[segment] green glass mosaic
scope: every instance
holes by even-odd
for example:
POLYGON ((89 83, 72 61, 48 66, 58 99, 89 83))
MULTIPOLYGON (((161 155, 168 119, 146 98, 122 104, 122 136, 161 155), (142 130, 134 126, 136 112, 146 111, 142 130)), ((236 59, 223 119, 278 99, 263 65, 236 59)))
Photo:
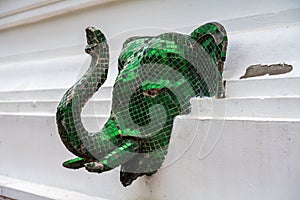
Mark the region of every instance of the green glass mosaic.
POLYGON ((87 42, 86 52, 92 56, 90 67, 80 80, 75 83, 64 95, 57 109, 56 117, 59 134, 67 149, 79 157, 62 163, 64 167, 74 169, 85 167, 87 171, 101 173, 121 166, 120 175, 121 183, 125 186, 130 185, 137 177, 145 175, 149 176, 155 173, 162 165, 167 152, 172 130, 174 118, 178 115, 186 115, 190 113, 190 98, 194 97, 215 96, 219 97, 223 94, 222 85, 223 64, 226 57, 227 38, 225 28, 217 22, 205 24, 196 29, 189 35, 174 33, 165 33, 157 36, 133 37, 125 41, 118 60, 118 66, 119 72, 113 88, 112 111, 108 120, 99 132, 93 133, 87 132, 81 121, 81 112, 83 107, 87 102, 106 80, 109 66, 109 49, 106 38, 102 32, 92 27, 86 28, 87 42))

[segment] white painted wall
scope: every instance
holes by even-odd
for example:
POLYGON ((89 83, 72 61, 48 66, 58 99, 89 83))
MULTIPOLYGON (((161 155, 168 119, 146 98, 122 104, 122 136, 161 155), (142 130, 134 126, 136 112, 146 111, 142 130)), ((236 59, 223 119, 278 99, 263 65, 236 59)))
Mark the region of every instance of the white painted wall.
POLYGON ((166 163, 173 161, 177 157, 177 161, 165 168, 148 183, 152 191, 152 199, 206 199, 210 200, 227 199, 243 199, 247 200, 258 199, 268 199, 272 200, 289 199, 298 199, 300 194, 299 189, 300 174, 299 155, 299 131, 300 125, 299 120, 291 122, 287 122, 283 120, 277 122, 265 120, 241 120, 237 119, 227 120, 211 120, 203 118, 193 117, 182 117, 177 119, 174 131, 177 134, 172 141, 169 154, 166 163))
MULTIPOLYGON (((103 1, 89 0, 57 1, 30 0, 26 1, 0 1, 0 158, 0 175, 81 193, 94 197, 100 197, 110 199, 208 199, 297 199, 300 195, 297 187, 300 183, 299 123, 300 115, 298 82, 300 75, 299 67, 300 37, 300 0, 237 1, 171 0, 129 0, 103 1), (111 98, 111 86, 116 75, 116 60, 123 42, 128 36, 141 35, 152 35, 168 31, 175 31, 189 33, 198 26, 209 21, 220 21, 228 31, 229 41, 228 56, 225 66, 224 78, 228 80, 226 92, 231 99, 214 102, 210 111, 200 110, 201 100, 193 99, 193 116, 177 118, 169 154, 166 163, 181 155, 177 162, 163 169, 150 179, 140 179, 128 188, 123 188, 119 182, 118 170, 99 175, 88 173, 84 170, 72 171, 62 168, 61 163, 72 156, 61 143, 56 129, 54 113, 61 96, 84 72, 89 63, 89 58, 83 51, 85 44, 85 27, 92 25, 101 28, 108 38, 111 52, 110 78, 86 110, 84 118, 85 125, 91 130, 98 130, 110 110, 98 108, 102 106, 109 106, 107 99, 111 98), (293 72, 284 75, 260 77, 242 81, 238 80, 248 66, 256 63, 269 64, 283 62, 294 65, 293 72), (221 134, 216 146, 207 157, 200 160, 198 156, 207 128, 212 138, 212 143, 221 134), (251 113, 251 107, 256 108, 265 103, 265 109, 257 109, 255 117, 251 113), (221 123, 217 120, 208 120, 213 117, 222 118, 221 123), (269 96, 266 101, 260 97, 269 96), (216 123, 216 130, 210 129, 216 123), (190 142, 187 150, 182 150, 190 142), (275 109, 277 114, 271 114, 275 109)), ((4 181, 2 185, 10 185, 4 181)), ((214 145, 208 143, 208 148, 214 145)))

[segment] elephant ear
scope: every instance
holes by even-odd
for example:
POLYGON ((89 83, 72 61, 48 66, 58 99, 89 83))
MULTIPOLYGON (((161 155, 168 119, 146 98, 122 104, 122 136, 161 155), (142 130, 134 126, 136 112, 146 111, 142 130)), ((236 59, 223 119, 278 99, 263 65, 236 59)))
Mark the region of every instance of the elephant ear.
POLYGON ((228 41, 226 32, 224 27, 220 24, 216 22, 210 22, 212 23, 207 23, 199 27, 193 31, 190 35, 192 39, 196 40, 199 45, 201 45, 201 47, 205 49, 205 50, 211 57, 214 60, 218 67, 219 72, 221 73, 223 72, 223 68, 224 62, 226 58, 227 42, 228 41))
POLYGON ((136 37, 131 37, 125 40, 125 41, 123 44, 122 49, 120 55, 118 59, 118 68, 119 72, 121 71, 126 63, 124 62, 128 62, 130 60, 129 58, 142 47, 146 44, 148 44, 149 40, 154 37, 146 36, 134 36, 136 37))

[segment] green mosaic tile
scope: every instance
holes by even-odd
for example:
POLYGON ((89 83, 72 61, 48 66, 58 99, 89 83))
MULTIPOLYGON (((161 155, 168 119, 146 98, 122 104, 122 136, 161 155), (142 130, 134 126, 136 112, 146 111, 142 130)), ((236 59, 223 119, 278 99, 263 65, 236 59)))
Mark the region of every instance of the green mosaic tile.
POLYGON ((113 169, 121 165, 120 180, 124 186, 130 185, 137 177, 145 175, 149 176, 155 173, 162 165, 167 152, 173 125, 174 118, 178 115, 185 115, 190 113, 190 98, 197 96, 222 96, 222 78, 223 64, 226 57, 227 40, 226 32, 223 26, 215 22, 206 24, 196 29, 189 36, 177 33, 166 33, 153 37, 132 37, 125 41, 119 57, 118 64, 119 73, 113 88, 112 111, 108 120, 100 131, 95 133, 88 133, 81 122, 81 110, 86 103, 105 81, 107 77, 109 62, 109 48, 105 36, 101 31, 92 27, 86 28, 87 42, 86 52, 93 57, 89 68, 82 78, 71 87, 64 95, 58 107, 56 116, 58 129, 61 138, 67 149, 79 157, 62 163, 64 167, 75 169, 85 167, 88 171, 100 173, 113 169))

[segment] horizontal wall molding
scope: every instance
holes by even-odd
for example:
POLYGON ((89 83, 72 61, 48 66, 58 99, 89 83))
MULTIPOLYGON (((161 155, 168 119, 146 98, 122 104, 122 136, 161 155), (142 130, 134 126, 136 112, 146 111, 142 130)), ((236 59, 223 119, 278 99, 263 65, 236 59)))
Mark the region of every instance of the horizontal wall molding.
MULTIPOLYGON (((52 4, 63 0, 38 0, 37 2, 33 1, 21 2, 25 4, 18 5, 20 4, 15 4, 14 6, 10 6, 10 9, 9 6, 4 5, 1 11, 0 12, 0 18, 2 18, 17 14, 24 12, 41 7, 46 6, 50 4, 52 4), (7 7, 9 8, 4 8, 7 7)), ((11 5, 10 3, 9 5, 11 5)), ((10 2, 11 4, 11 1, 10 2)))
MULTIPOLYGON (((224 25, 225 26, 228 33, 232 33, 241 32, 260 29, 266 29, 272 27, 283 26, 288 25, 299 24, 300 22, 300 8, 295 8, 293 9, 283 10, 275 12, 266 13, 254 15, 252 15, 234 18, 220 19, 219 18, 220 23, 224 25)), ((199 26, 198 24, 196 25, 190 25, 183 27, 177 29, 178 31, 186 33, 191 31, 191 27, 195 28, 199 26)))
POLYGON ((35 60, 40 60, 54 58, 58 58, 72 56, 84 56, 88 55, 84 53, 84 45, 74 45, 74 46, 52 49, 43 50, 39 51, 35 51, 27 53, 19 54, 8 56, 2 57, 0 54, 0 63, 2 64, 28 61, 35 60))
MULTIPOLYGON (((227 31, 229 35, 236 34, 247 31, 258 31, 262 29, 268 29, 276 27, 285 26, 289 26, 296 27, 300 25, 300 8, 296 8, 294 9, 284 10, 282 11, 244 17, 228 19, 221 19, 220 22, 225 26, 227 31)), ((45 59, 52 57, 70 56, 79 55, 85 55, 84 51, 84 47, 85 41, 82 41, 82 45, 66 46, 61 48, 49 49, 39 51, 35 51, 27 53, 8 56, 0 56, 0 63, 14 62, 18 61, 23 62, 28 60, 45 59)), ((5 19, 0 17, 0 30, 16 26, 20 25, 27 24, 26 18, 22 18, 15 26, 12 22, 5 28, 3 25, 5 19)), ((188 25, 190 26, 176 28, 174 31, 185 33, 191 32, 191 27, 194 28, 199 25, 188 25)), ((40 18, 35 18, 36 22, 37 21, 51 17, 42 16, 42 12, 40 18)), ((89 2, 101 2, 103 3, 112 1, 113 0, 99 1, 95 1, 90 0, 89 2)), ((114 52, 116 59, 119 52, 119 48, 114 52)), ((53 11, 53 18, 55 15, 59 15, 59 12, 53 11)), ((45 7, 50 6, 55 3, 49 4, 43 6, 45 7)), ((118 46, 121 46, 122 41, 117 41, 119 42, 118 46)), ((31 12, 31 10, 27 10, 26 12, 31 12)), ((113 40, 108 42, 117 42, 113 40)), ((80 0, 75 2, 81 2, 80 0)), ((44 12, 50 12, 49 10, 44 12)), ((120 0, 114 0, 117 1, 122 1, 120 0)), ((59 3, 61 2, 53 1, 59 3)), ((88 6, 88 4, 84 6, 88 6)), ((79 4, 78 7, 79 10, 79 4)))
POLYGON ((225 119, 236 118, 241 120, 244 118, 252 118, 265 119, 263 118, 279 120, 280 119, 292 119, 299 120, 300 116, 299 109, 295 109, 300 105, 300 96, 296 96, 292 97, 268 97, 264 98, 260 97, 240 98, 191 98, 191 115, 195 116, 208 117, 227 118, 225 119))
POLYGON ((57 16, 76 11, 83 9, 90 8, 90 7, 102 5, 113 2, 126 1, 129 0, 78 0, 70 1, 53 0, 49 1, 43 1, 33 4, 27 5, 23 7, 0 14, 0 30, 2 30, 36 22, 57 16))
MULTIPOLYGON (((0 30, 2 30, 36 22, 68 13, 85 9, 95 6, 104 5, 109 3, 125 1, 130 1, 128 0, 81 0, 71 1, 53 0, 48 1, 41 1, 37 3, 24 6, 24 7, 2 13, 0 13, 0 30)), ((296 23, 300 21, 300 8, 296 8, 292 9, 284 10, 268 13, 261 14, 227 19, 220 19, 220 22, 226 24, 227 28, 230 32, 240 31, 242 29, 246 30, 271 26, 296 23)), ((181 31, 185 31, 190 29, 194 25, 189 25, 185 27, 180 27, 176 30, 181 31)))
POLYGON ((9 177, 0 175, 0 196, 2 195, 6 197, 17 199, 28 200, 54 200, 58 199, 63 200, 71 200, 75 199, 86 200, 108 200, 103 198, 88 196, 88 195, 72 191, 70 191, 58 188, 47 186, 35 183, 9 177))
MULTIPOLYGON (((67 88, 58 88, 56 89, 50 89, 30 90, 10 91, 0 91, 0 102, 7 101, 54 101, 59 100, 61 99, 63 94, 69 89, 67 88)), ((96 100, 110 100, 112 96, 112 86, 103 86, 94 94, 93 99, 96 100)))
MULTIPOLYGON (((0 101, 0 109, 2 112, 15 113, 21 112, 34 113, 55 113, 57 107, 60 102, 61 101, 0 101)), ((85 106, 83 110, 83 113, 90 114, 109 114, 111 106, 111 101, 109 100, 90 100, 85 106)))
MULTIPOLYGON (((20 112, 16 113, 0 112, 0 118, 5 119, 12 119, 12 120, 28 118, 26 119, 35 119, 42 118, 47 119, 51 121, 55 121, 56 119, 56 114, 54 113, 22 113, 20 112)), ((98 124, 103 125, 104 122, 106 122, 109 116, 110 115, 101 115, 83 114, 81 117, 84 125, 86 125, 85 123, 89 124, 94 123, 93 125, 99 126, 100 125, 98 124)))
POLYGON ((272 27, 288 25, 295 24, 299 24, 300 22, 300 8, 296 8, 294 9, 284 10, 276 12, 260 14, 260 15, 247 16, 245 17, 229 19, 219 21, 225 25, 227 30, 231 33, 243 31, 246 31, 258 29, 264 29, 272 27))
MULTIPOLYGON (((56 127, 56 114, 54 113, 26 113, 18 112, 12 113, 4 112, 0 112, 0 120, 5 121, 9 120, 12 121, 24 121, 25 119, 30 121, 41 120, 46 121, 50 123, 56 127)), ((98 132, 104 125, 107 122, 109 115, 86 114, 85 114, 82 114, 81 117, 82 123, 88 132, 98 132)))
POLYGON ((300 94, 300 87, 296 87, 300 85, 300 77, 277 78, 267 78, 265 77, 261 78, 257 78, 243 79, 233 80, 226 81, 225 94, 226 99, 227 98, 259 97, 262 98, 266 97, 270 97, 299 96, 300 94), (264 86, 260 88, 260 86, 264 86))

